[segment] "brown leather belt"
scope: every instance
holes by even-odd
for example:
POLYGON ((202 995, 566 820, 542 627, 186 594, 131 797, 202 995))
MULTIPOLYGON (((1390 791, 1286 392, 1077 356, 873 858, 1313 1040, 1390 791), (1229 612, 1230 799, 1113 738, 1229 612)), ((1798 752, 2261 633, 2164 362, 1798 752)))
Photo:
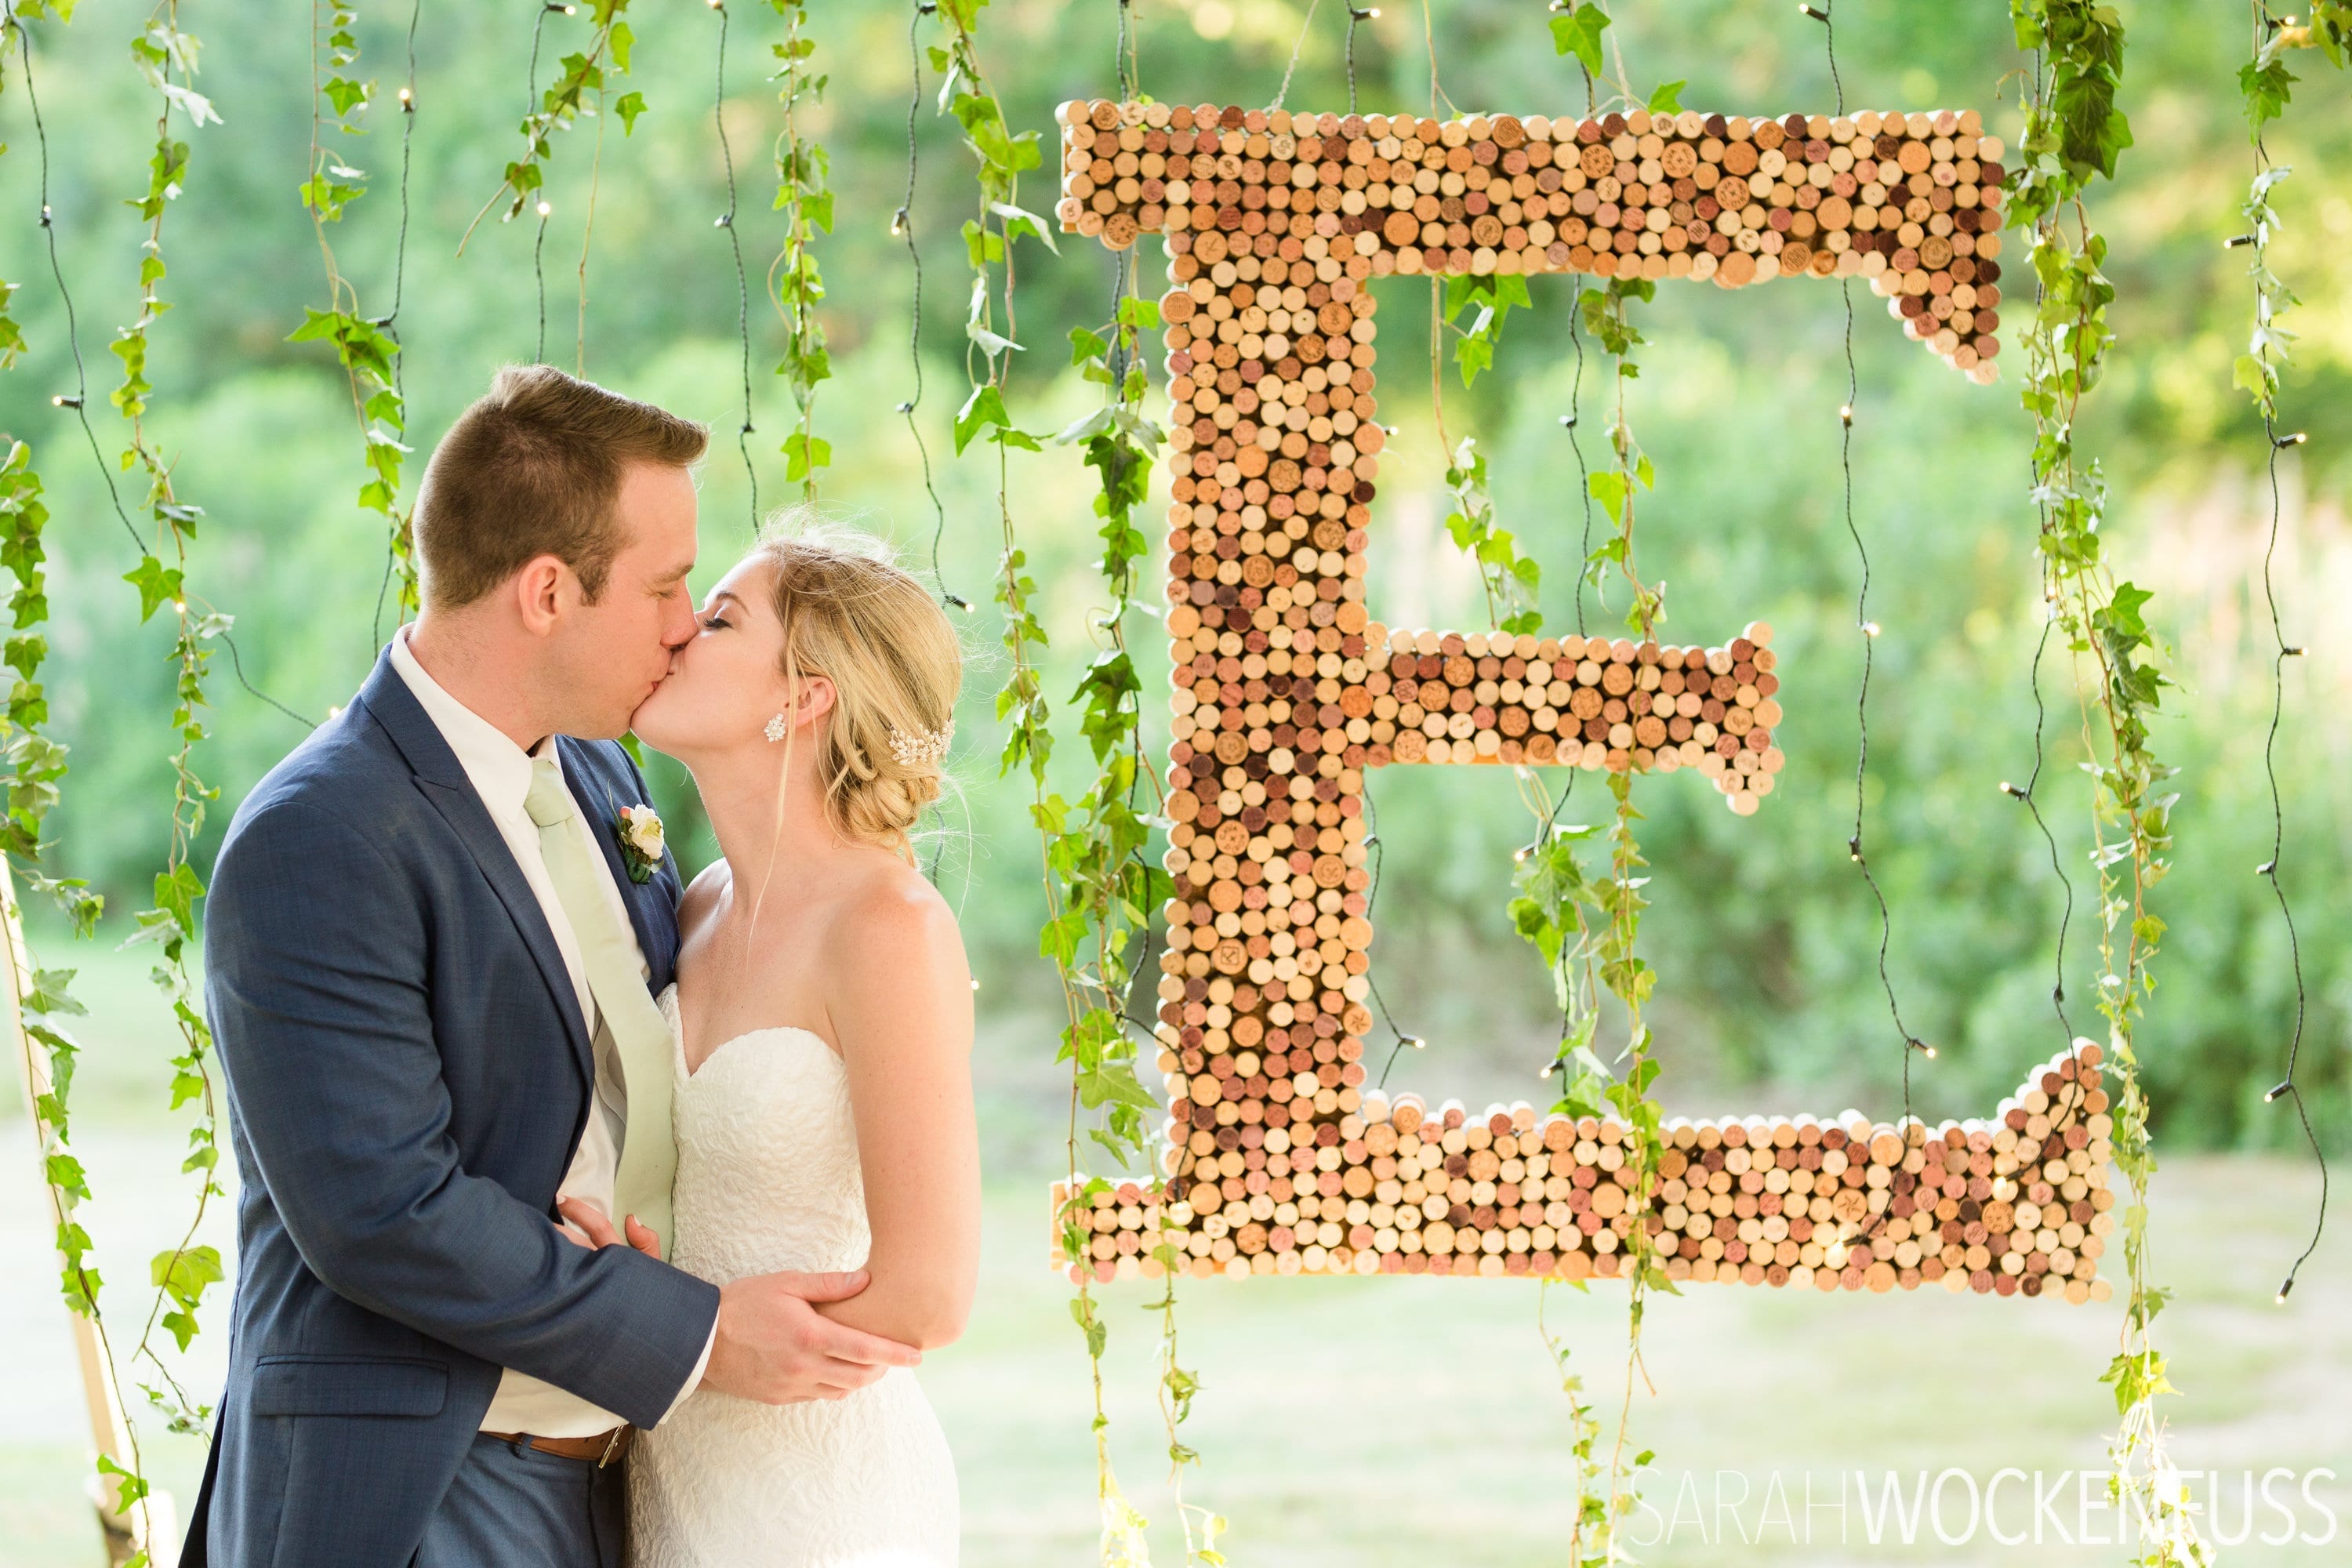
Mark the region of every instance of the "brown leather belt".
POLYGON ((547 1437, 518 1433, 485 1432, 480 1435, 503 1442, 527 1446, 531 1449, 566 1458, 593 1462, 600 1468, 617 1462, 627 1450, 635 1436, 634 1426, 624 1425, 606 1433, 584 1437, 547 1437))

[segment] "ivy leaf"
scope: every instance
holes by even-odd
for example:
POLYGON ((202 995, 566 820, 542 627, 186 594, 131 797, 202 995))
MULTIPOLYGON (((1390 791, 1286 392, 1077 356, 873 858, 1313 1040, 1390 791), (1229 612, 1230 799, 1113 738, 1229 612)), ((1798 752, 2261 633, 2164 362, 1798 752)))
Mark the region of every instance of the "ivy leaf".
POLYGON ((167 569, 156 555, 144 555, 139 565, 124 574, 122 579, 138 588, 141 595, 142 623, 152 616, 157 608, 165 603, 177 600, 181 592, 183 574, 178 569, 167 569))
POLYGON ((622 121, 625 137, 632 133, 636 118, 646 109, 642 91, 631 90, 614 102, 613 111, 622 121))
POLYGON ((1587 71, 1598 78, 1605 68, 1601 42, 1601 32, 1610 26, 1610 18, 1595 4, 1581 4, 1565 15, 1555 15, 1549 23, 1558 56, 1575 56, 1587 71))
POLYGON ((2297 80, 2282 59, 2273 58, 2263 63, 2250 61, 2240 68, 2238 77, 2251 134, 2258 140, 2263 125, 2281 117, 2292 99, 2292 85, 2297 80))
POLYGON ((1682 110, 1678 93, 1687 84, 1684 79, 1661 84, 1651 95, 1646 107, 1654 114, 1677 114, 1682 110))
POLYGON ((1097 1109, 1107 1103, 1130 1105, 1145 1110, 1157 1110, 1157 1102, 1138 1080, 1131 1067, 1122 1064, 1106 1063, 1090 1068, 1081 1068, 1075 1076, 1082 1105, 1089 1109, 1097 1109))
POLYGON ((119 1500, 114 1512, 119 1516, 127 1514, 131 1507, 147 1497, 150 1486, 145 1479, 126 1468, 102 1453, 98 1457, 97 1467, 100 1474, 115 1477, 119 1485, 119 1500))
POLYGON ((1069 1304, 1074 1319, 1084 1333, 1090 1356, 1098 1360, 1102 1354, 1107 1340, 1107 1328, 1092 1312, 1090 1303, 1085 1298, 1074 1297, 1069 1304))
POLYGON ((783 442, 781 450, 788 458, 787 482, 801 480, 816 470, 831 465, 831 449, 829 441, 803 432, 796 432, 783 442))
POLYGON ((993 426, 1009 428, 1011 422, 999 389, 993 384, 983 384, 974 388, 956 416, 953 429, 957 454, 961 456, 972 439, 984 426, 993 426))
POLYGON ((982 348, 983 353, 992 360, 1001 353, 1008 352, 1024 352, 1024 346, 977 322, 973 322, 967 325, 967 337, 982 348))
POLYGON ((1006 202, 991 202, 988 208, 1003 219, 1003 234, 1008 242, 1026 233, 1038 237, 1049 250, 1058 255, 1058 247, 1045 221, 1034 214, 1006 202))
POLYGON ((363 84, 341 78, 336 78, 327 82, 321 89, 332 106, 338 118, 348 117, 353 109, 365 102, 369 89, 363 84))
POLYGON ((1055 434, 1053 438, 1057 445, 1069 445, 1089 439, 1111 427, 1112 411, 1108 406, 1098 406, 1084 415, 1055 434))
POLYGON ((1626 479, 1622 473, 1612 470, 1592 472, 1588 479, 1588 489, 1592 498, 1601 502, 1612 521, 1622 526, 1626 495, 1626 479))

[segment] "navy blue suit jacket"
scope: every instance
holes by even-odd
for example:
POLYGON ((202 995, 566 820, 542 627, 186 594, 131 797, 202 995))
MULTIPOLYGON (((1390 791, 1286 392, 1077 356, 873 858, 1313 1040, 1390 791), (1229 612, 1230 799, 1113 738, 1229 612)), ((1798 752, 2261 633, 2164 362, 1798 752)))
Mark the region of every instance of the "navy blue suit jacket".
MULTIPOLYGON (((625 1247, 590 1252, 560 1238, 550 1217, 592 1103, 592 1040, 558 948, 529 885, 450 749, 385 657, 353 703, 270 773, 237 811, 215 869, 206 929, 207 1004, 226 1079, 231 1140, 243 1184, 228 1384, 183 1563, 197 1567, 405 1565, 468 1448, 505 1366, 541 1377, 644 1426, 660 1419, 692 1372, 716 1320, 717 1288, 625 1247)), ((676 967, 678 873, 670 858, 643 885, 627 878, 614 834, 600 833, 658 992, 676 967)), ((560 739, 565 774, 589 823, 601 828, 648 795, 627 753, 615 744, 560 739)))

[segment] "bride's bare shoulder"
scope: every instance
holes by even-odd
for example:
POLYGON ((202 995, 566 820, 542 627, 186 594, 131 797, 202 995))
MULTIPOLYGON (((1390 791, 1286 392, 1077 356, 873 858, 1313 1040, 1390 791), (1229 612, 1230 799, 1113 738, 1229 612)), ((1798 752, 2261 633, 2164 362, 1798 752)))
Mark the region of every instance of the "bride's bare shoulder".
POLYGON ((892 858, 877 857, 876 865, 845 892, 827 936, 827 945, 847 972, 867 974, 888 973, 905 980, 926 978, 961 982, 968 991, 969 973, 954 912, 937 889, 918 869, 892 858))

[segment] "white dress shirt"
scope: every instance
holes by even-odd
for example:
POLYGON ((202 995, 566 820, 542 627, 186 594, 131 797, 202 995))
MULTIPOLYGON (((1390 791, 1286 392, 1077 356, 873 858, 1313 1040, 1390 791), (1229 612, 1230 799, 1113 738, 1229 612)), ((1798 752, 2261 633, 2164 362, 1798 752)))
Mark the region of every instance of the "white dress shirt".
MULTIPOLYGON (((561 758, 551 736, 530 753, 445 690, 424 668, 408 647, 408 626, 402 626, 392 640, 389 660, 449 746, 520 868, 553 934, 595 1047, 595 1100, 577 1150, 558 1191, 559 1198, 580 1198, 611 1218, 614 1185, 626 1116, 626 1095, 615 1052, 596 1026, 598 1012, 586 978, 574 932, 548 877, 538 828, 525 808, 535 757, 561 758)), ((600 1435, 621 1424, 620 1417, 572 1393, 508 1367, 478 1429, 572 1438, 600 1435)), ((634 930, 618 888, 583 814, 574 811, 570 828, 586 838, 610 913, 635 947, 634 930)), ((715 1342, 715 1326, 696 1366, 671 1406, 671 1413, 698 1385, 715 1342)), ((638 952, 641 977, 652 973, 638 952)))

